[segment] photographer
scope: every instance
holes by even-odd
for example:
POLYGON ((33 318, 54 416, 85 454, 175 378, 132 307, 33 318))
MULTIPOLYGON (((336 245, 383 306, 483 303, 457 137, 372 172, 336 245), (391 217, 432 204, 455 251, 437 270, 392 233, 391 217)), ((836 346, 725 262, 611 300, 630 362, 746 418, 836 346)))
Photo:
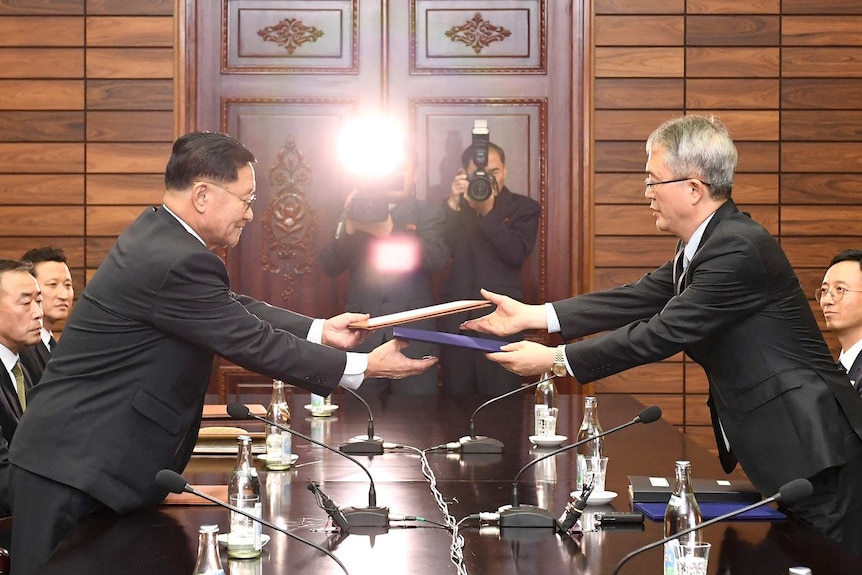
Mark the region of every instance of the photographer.
MULTIPOLYGON (((541 208, 537 202, 523 195, 513 193, 505 187, 506 170, 504 149, 486 140, 477 140, 474 134, 474 143, 464 151, 461 158, 463 169, 455 176, 449 197, 444 204, 446 215, 446 239, 452 255, 452 266, 444 287, 443 300, 481 299, 480 288, 489 289, 515 297, 522 297, 521 269, 535 247, 541 208), (485 175, 490 186, 470 184, 476 181, 477 172, 485 175), (487 188, 487 197, 482 196, 487 188)), ((440 350, 444 392, 450 395, 479 393, 485 395, 497 394, 516 388, 522 379, 474 351, 446 346, 440 350)), ((438 327, 441 331, 459 333, 459 326, 466 319, 486 314, 484 310, 439 318, 438 327)), ((505 341, 519 341, 520 335, 512 335, 505 341)), ((478 335, 473 332, 460 332, 469 335, 478 335)))
MULTIPOLYGON (((345 272, 349 273, 346 309, 369 314, 373 317, 433 305, 431 273, 443 268, 450 256, 444 237, 444 210, 416 198, 413 169, 409 166, 394 179, 390 178, 363 187, 372 189, 353 190, 347 197, 343 216, 333 239, 322 251, 320 258, 326 273, 334 278, 345 272)), ((438 386, 438 371, 435 367, 390 386, 390 380, 378 379, 364 381, 361 390, 368 391, 420 394, 436 394, 438 386)), ((436 345, 413 342, 402 351, 409 357, 438 356, 439 351, 436 345)), ((355 351, 369 350, 392 338, 392 328, 377 329, 355 351)), ((434 320, 411 323, 410 328, 434 329, 434 320)))

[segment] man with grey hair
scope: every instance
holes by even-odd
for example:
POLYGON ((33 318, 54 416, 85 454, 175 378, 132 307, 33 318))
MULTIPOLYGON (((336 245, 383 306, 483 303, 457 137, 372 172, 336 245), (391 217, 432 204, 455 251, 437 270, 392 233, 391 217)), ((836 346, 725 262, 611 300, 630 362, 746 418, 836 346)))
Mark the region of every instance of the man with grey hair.
POLYGON ((688 116, 668 121, 651 134, 647 142, 646 195, 657 228, 679 238, 675 257, 634 283, 535 307, 487 291, 483 294, 498 307, 494 313, 464 323, 465 328, 499 335, 535 328, 559 333, 570 343, 553 348, 526 341, 514 343, 487 357, 526 377, 550 370, 586 383, 683 352, 704 368, 709 382, 709 404, 722 465, 728 474, 738 462, 761 493, 769 496, 790 480, 807 477, 814 486, 814 495, 791 507, 793 514, 862 556, 862 413, 862 400, 847 382, 847 375, 836 367, 796 275, 777 241, 760 225, 738 210, 730 196, 738 152, 724 126, 715 118, 688 116), (574 340, 596 332, 601 335, 581 341, 574 340))

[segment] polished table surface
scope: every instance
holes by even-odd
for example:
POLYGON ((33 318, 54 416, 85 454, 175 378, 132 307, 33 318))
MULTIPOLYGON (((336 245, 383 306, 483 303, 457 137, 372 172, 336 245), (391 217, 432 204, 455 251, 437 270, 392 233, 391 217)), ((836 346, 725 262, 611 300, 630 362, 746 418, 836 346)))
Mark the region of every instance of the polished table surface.
MULTIPOLYGON (((338 505, 367 505, 369 486, 366 475, 353 462, 294 437, 297 464, 287 472, 267 472, 260 464, 264 517, 299 536, 327 548, 345 564, 351 575, 457 573, 450 559, 451 532, 431 524, 445 521, 421 470, 419 454, 408 448, 389 449, 383 456, 357 456, 374 477, 378 505, 389 507, 391 513, 423 517, 429 522, 393 522, 388 531, 353 530, 346 536, 324 531, 327 518, 305 486, 314 479, 338 505)), ((70 574, 106 572, 191 575, 196 556, 198 527, 205 523, 218 523, 223 534, 228 528, 228 511, 212 505, 165 506, 120 517, 95 517, 77 526, 41 572, 70 574)), ((642 529, 590 531, 574 538, 557 536, 549 529, 501 529, 469 520, 460 525, 465 570, 471 574, 534 574, 562 573, 608 575, 625 554, 663 536, 662 524, 647 519, 642 529)), ((547 450, 533 448, 527 438, 532 432, 532 394, 528 391, 520 397, 507 398, 479 412, 475 432, 502 440, 506 450, 501 455, 459 454, 440 450, 427 452, 427 458, 450 514, 459 520, 473 513, 492 512, 512 501, 512 480, 522 466, 547 450)), ((712 543, 709 574, 785 575, 790 566, 808 565, 815 575, 862 574, 862 560, 794 521, 776 523, 731 521, 706 528, 703 539, 712 543)), ((605 438, 605 450, 609 458, 607 488, 620 494, 610 505, 587 508, 587 522, 595 510, 630 510, 627 475, 672 476, 675 460, 690 459, 694 477, 724 478, 717 459, 662 420, 650 425, 636 425, 605 438)), ((484 398, 453 399, 388 395, 369 399, 375 422, 375 433, 389 443, 423 449, 456 440, 468 432, 470 415, 484 398)), ((229 561, 221 550, 226 571, 233 574, 342 574, 340 566, 317 550, 265 528, 272 538, 257 561, 229 561)), ((309 396, 296 389, 291 399, 292 428, 334 446, 367 430, 367 413, 359 401, 344 392, 334 395, 339 408, 331 418, 312 418, 304 408, 309 396)), ((537 464, 523 474, 519 483, 520 504, 538 504, 559 517, 574 486, 575 450, 537 464)), ((183 475, 194 485, 225 484, 235 459, 230 456, 195 456, 183 475)), ((599 395, 599 413, 604 430, 633 419, 644 406, 625 395, 599 395)), ((574 438, 583 415, 582 396, 562 396, 558 432, 574 438)), ((620 573, 661 573, 661 548, 650 550, 627 563, 620 573)), ((268 397, 248 397, 248 403, 268 403, 268 397)), ((237 423, 254 431, 255 422, 237 423)))

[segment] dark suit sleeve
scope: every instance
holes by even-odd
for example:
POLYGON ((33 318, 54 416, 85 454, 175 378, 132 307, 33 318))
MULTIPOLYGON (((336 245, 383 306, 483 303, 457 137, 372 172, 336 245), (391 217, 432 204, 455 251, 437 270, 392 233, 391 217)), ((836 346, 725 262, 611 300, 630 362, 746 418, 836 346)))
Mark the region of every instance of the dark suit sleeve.
POLYGON ((348 270, 353 268, 364 259, 367 251, 367 244, 371 236, 365 232, 357 231, 352 234, 345 233, 339 238, 335 238, 325 246, 320 255, 320 260, 326 274, 331 277, 336 277, 348 270))
POLYGON ((244 301, 264 317, 260 317, 240 302, 228 289, 226 270, 222 261, 214 254, 198 251, 178 260, 163 277, 152 313, 152 322, 156 327, 213 352, 251 371, 286 380, 306 388, 316 387, 316 393, 328 391, 318 386, 323 385, 330 390, 336 387, 344 371, 346 356, 342 351, 309 342, 282 328, 307 333, 311 319, 260 303, 244 301), (280 325, 273 325, 266 318, 278 318, 280 325))
POLYGON ((577 297, 555 305, 561 324, 563 336, 567 339, 610 328, 628 316, 644 316, 614 330, 583 341, 568 344, 566 348, 567 358, 575 376, 580 382, 585 383, 623 371, 632 367, 662 360, 708 338, 742 319, 758 312, 766 303, 768 293, 766 271, 759 253, 748 239, 738 234, 717 234, 699 249, 688 271, 690 282, 680 296, 672 297, 672 286, 668 287, 670 275, 669 263, 638 283, 606 292, 577 297), (656 310, 653 315, 645 317, 650 308, 656 310), (604 313, 611 319, 600 320, 604 313))
POLYGON ((449 260, 450 254, 445 237, 445 217, 443 208, 422 202, 418 205, 416 223, 416 233, 421 238, 422 246, 422 262, 425 269, 432 272, 441 270, 449 260))
POLYGON ((541 211, 538 203, 524 196, 519 197, 509 192, 506 202, 499 202, 503 205, 495 204, 494 208, 479 221, 479 229, 493 247, 499 259, 511 266, 521 266, 529 257, 535 246, 538 233, 539 221, 541 211))
POLYGON ((269 323, 274 327, 287 331, 298 337, 305 339, 311 327, 313 318, 282 308, 277 307, 255 299, 249 296, 233 293, 232 296, 248 310, 248 312, 269 323))

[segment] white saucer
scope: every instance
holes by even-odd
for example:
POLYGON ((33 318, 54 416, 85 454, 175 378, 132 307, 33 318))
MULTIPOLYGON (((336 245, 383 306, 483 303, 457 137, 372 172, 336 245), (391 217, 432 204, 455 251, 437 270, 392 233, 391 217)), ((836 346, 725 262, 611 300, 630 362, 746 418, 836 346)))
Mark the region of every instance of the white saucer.
MULTIPOLYGON (((592 492, 588 498, 587 503, 589 505, 604 505, 609 503, 615 499, 618 494, 612 491, 604 491, 600 492, 592 492)), ((572 498, 576 498, 580 496, 580 491, 574 491, 570 493, 572 498)))
POLYGON ((327 405, 313 406, 310 404, 304 405, 304 408, 312 413, 313 416, 320 417, 326 417, 331 415, 335 411, 340 407, 337 405, 327 405))
POLYGON ((555 447, 560 445, 568 439, 567 436, 562 435, 544 436, 531 435, 529 439, 530 442, 539 447, 555 447))
MULTIPOLYGON (((228 535, 227 533, 220 533, 217 537, 218 542, 223 545, 227 545, 228 535)), ((261 541, 263 547, 270 541, 270 535, 263 533, 261 535, 261 541)))
MULTIPOLYGON (((293 465, 299 458, 298 454, 294 453, 291 453, 290 460, 290 464, 293 465)), ((266 454, 264 453, 256 456, 257 459, 262 461, 266 461, 266 454)))

